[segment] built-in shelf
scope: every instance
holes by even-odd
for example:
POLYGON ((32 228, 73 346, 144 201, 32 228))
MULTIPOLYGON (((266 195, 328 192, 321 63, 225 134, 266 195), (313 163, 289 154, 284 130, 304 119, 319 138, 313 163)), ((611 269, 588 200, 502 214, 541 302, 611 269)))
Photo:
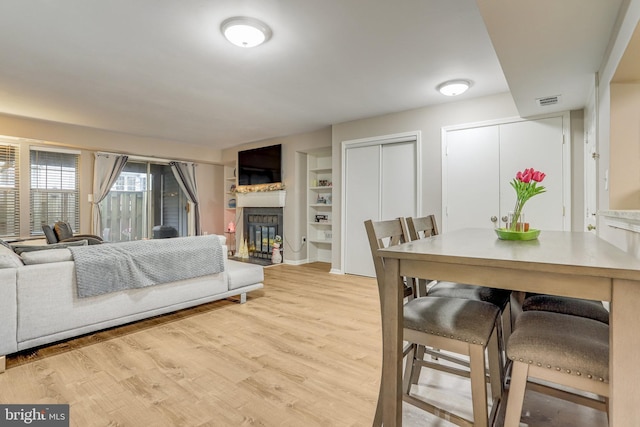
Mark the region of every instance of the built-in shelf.
POLYGON ((307 258, 309 262, 319 261, 326 262, 331 262, 332 239, 332 203, 333 199, 332 176, 332 161, 331 148, 315 151, 307 154, 307 213, 308 217, 307 232, 307 258), (321 222, 317 219, 322 218, 321 222))
POLYGON ((331 240, 325 239, 309 239, 310 244, 311 243, 318 244, 322 244, 329 245, 332 243, 331 240))
MULTIPOLYGON (((236 166, 235 162, 225 164, 224 171, 224 230, 228 231, 231 222, 235 228, 237 219, 236 216, 237 212, 235 207, 230 206, 235 199, 235 204, 237 207, 237 195, 234 190, 236 186, 236 179, 235 174, 236 166)), ((235 253, 236 243, 237 242, 229 240, 235 240, 235 233, 230 233, 226 235, 228 239, 227 246, 235 253)))

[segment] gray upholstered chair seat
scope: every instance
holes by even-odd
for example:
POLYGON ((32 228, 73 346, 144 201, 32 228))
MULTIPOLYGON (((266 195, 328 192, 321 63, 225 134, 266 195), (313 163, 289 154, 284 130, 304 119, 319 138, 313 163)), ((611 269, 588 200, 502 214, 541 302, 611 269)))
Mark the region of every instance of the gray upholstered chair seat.
POLYGON ((511 291, 487 287, 463 284, 445 281, 439 282, 429 290, 428 295, 438 297, 460 298, 491 303, 496 305, 502 312, 510 300, 511 291))
POLYGON ((441 336, 475 344, 486 344, 496 324, 496 320, 499 315, 499 309, 491 303, 457 298, 449 298, 428 296, 414 299, 404 305, 404 328, 424 332, 432 335, 441 336))
POLYGON ((582 299, 542 294, 527 294, 522 306, 522 311, 544 311, 564 314, 583 317, 604 323, 609 325, 609 312, 600 301, 582 299))
POLYGON ((524 362, 566 373, 605 382, 609 382, 609 327, 605 323, 583 317, 573 316, 545 311, 526 311, 519 316, 507 346, 507 355, 511 360, 524 362))

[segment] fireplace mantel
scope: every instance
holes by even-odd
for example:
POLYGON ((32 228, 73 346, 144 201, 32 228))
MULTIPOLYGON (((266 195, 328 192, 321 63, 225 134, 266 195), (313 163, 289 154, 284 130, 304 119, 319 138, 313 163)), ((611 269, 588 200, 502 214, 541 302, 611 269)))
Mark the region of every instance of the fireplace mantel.
POLYGON ((277 191, 258 192, 240 193, 237 194, 237 207, 241 208, 246 207, 285 207, 286 190, 279 190, 277 191))

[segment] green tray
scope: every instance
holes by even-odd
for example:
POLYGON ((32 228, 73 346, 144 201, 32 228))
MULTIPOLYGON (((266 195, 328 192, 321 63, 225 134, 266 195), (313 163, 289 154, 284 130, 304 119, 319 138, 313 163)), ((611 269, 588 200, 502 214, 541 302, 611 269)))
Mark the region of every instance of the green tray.
POLYGON ((510 230, 503 228, 496 228, 495 231, 499 239, 506 240, 516 240, 520 241, 533 240, 537 239, 541 231, 537 229, 531 229, 525 232, 515 231, 510 230))

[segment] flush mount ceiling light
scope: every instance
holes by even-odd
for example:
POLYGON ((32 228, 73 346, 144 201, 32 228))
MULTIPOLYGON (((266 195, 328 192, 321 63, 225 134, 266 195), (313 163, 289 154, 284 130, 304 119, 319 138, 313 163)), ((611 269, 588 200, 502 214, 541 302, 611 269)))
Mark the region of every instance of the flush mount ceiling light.
POLYGON ((459 95, 463 93, 470 87, 471 83, 467 80, 451 80, 441 84, 437 87, 438 91, 444 95, 449 96, 455 96, 459 95))
POLYGON ((249 48, 257 46, 267 41, 271 36, 271 29, 264 23, 254 18, 246 17, 231 17, 222 22, 221 26, 221 30, 226 39, 233 44, 245 48, 249 48))

